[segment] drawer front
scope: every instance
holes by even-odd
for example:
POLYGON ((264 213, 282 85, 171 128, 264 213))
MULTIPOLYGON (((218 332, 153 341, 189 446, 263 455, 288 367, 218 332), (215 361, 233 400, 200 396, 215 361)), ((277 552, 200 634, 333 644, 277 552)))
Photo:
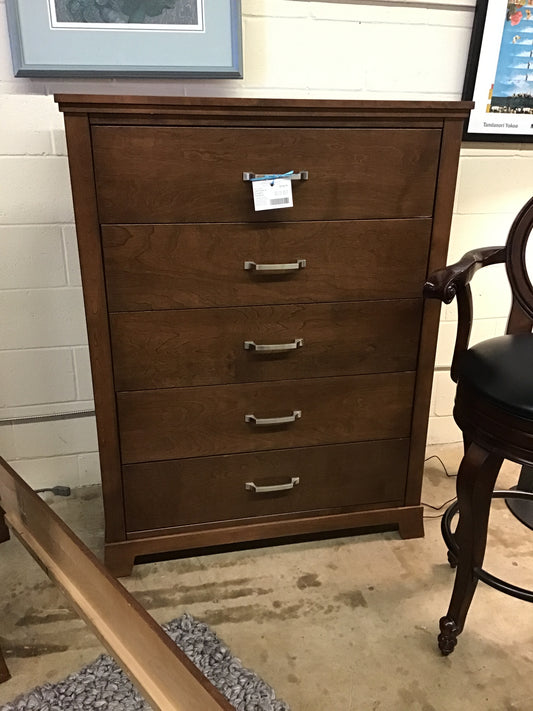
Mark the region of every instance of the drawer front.
POLYGON ((432 220, 418 220, 363 221, 320 223, 280 223, 273 225, 166 225, 103 227, 102 234, 109 311, 124 311, 338 301, 408 298, 418 298, 425 278, 432 220), (245 261, 260 265, 286 265, 285 270, 274 272, 255 268, 245 269, 245 261), (305 259, 305 266, 297 263, 305 259))
POLYGON ((414 370, 416 366, 418 341, 422 309, 422 299, 393 301, 336 303, 169 311, 148 311, 136 313, 114 313, 110 318, 116 390, 120 391, 246 382, 252 382, 414 370))
POLYGON ((209 522, 224 521, 254 517, 373 505, 399 504, 403 501, 407 467, 409 439, 382 441, 243 454, 123 466, 126 525, 128 532, 140 531, 209 522), (300 482, 289 489, 267 492, 245 487, 248 482, 260 487, 293 484, 295 476, 300 482))
POLYGON ((428 216, 432 214, 441 136, 440 129, 266 129, 140 126, 95 126, 93 130, 93 149, 98 206, 101 221, 106 223, 199 222, 211 221, 321 220, 428 216), (294 208, 254 212, 251 184, 243 181, 243 172, 267 174, 291 171, 308 171, 310 179, 293 184, 294 208))
POLYGON ((117 402, 123 464, 170 459, 379 439, 403 438, 409 435, 415 374, 411 372, 234 385, 122 392, 117 394, 117 402), (290 418, 294 421, 267 425, 263 423, 274 418, 290 418))

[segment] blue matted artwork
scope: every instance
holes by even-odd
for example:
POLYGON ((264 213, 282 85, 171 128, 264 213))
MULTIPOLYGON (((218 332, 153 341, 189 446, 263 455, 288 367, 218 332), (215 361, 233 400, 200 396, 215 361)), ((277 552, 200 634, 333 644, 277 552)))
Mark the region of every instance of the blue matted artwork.
POLYGON ((241 8, 239 0, 5 0, 15 76, 26 76, 177 77, 242 78, 241 8))

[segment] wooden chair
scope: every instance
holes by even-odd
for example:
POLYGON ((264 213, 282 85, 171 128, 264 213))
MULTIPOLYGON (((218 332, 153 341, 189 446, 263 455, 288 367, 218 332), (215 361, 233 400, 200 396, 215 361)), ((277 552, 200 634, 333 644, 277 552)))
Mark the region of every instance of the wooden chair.
MULTIPOLYGON (((502 591, 533 603, 533 592, 505 583, 482 569, 486 543, 491 500, 493 496, 512 496, 533 499, 532 492, 494 492, 495 482, 503 460, 508 459, 526 466, 533 466, 533 286, 526 268, 526 250, 533 227, 533 198, 527 202, 514 221, 505 246, 484 248, 469 252, 457 263, 432 274, 424 288, 425 297, 439 299, 448 304, 457 297, 458 313, 458 329, 450 376, 457 384, 454 417, 463 434, 465 451, 457 476, 457 503, 450 507, 443 520, 443 530, 449 549, 449 560, 453 567, 457 566, 455 583, 447 615, 440 620, 439 648, 444 655, 452 653, 463 627, 479 579, 502 591), (498 263, 505 263, 513 297, 506 335, 484 341, 469 349, 468 345, 473 316, 471 291, 469 283, 478 269, 498 263), (449 530, 449 522, 458 509, 459 521, 454 536, 449 530)), ((533 236, 529 261, 533 264, 533 236)))

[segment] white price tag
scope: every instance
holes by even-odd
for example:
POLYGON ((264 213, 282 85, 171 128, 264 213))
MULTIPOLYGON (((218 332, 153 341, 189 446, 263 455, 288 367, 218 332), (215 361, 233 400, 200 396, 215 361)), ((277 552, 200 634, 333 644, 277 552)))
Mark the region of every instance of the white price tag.
POLYGON ((272 180, 257 180, 252 182, 255 211, 268 210, 293 207, 292 188, 291 179, 277 178, 272 180))

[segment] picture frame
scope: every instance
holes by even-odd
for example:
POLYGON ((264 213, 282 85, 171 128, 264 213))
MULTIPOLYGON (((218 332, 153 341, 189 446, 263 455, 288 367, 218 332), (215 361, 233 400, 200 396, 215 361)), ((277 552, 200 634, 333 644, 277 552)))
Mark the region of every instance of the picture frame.
POLYGON ((15 77, 135 77, 242 78, 241 0, 97 0, 6 0, 6 6, 14 72, 15 77))
POLYGON ((463 100, 474 100, 475 106, 465 126, 464 141, 533 142, 533 0, 478 0, 476 8, 463 90, 463 100))

